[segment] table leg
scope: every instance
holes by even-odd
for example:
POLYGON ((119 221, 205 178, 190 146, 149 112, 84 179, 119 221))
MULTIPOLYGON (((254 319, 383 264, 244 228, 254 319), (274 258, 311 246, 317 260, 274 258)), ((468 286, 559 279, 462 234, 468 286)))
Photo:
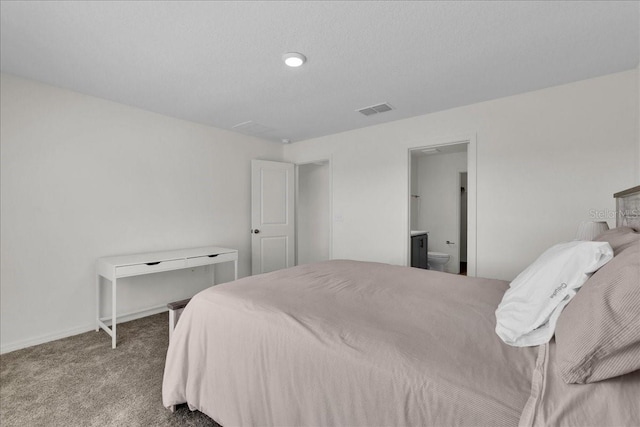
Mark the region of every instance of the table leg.
POLYGON ((238 278, 238 259, 234 260, 234 277, 236 281, 238 278))
POLYGON ((116 302, 117 298, 116 297, 117 281, 115 277, 113 278, 112 285, 112 322, 111 326, 112 332, 112 349, 116 349, 116 314, 117 306, 116 302))
POLYGON ((100 326, 99 327, 100 312, 100 275, 96 273, 96 321, 95 330, 99 332, 100 326))

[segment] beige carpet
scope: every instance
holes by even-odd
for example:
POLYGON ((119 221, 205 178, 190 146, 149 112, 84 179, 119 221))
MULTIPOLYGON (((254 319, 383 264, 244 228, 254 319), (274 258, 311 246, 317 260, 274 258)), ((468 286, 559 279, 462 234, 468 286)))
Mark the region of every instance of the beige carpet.
POLYGON ((110 347, 111 339, 104 331, 87 333, 13 352, 0 356, 0 426, 171 426, 217 426, 216 422, 199 412, 191 412, 184 404, 173 414, 162 406, 161 388, 168 337, 168 314, 164 313, 118 325, 118 346, 114 351, 110 347))

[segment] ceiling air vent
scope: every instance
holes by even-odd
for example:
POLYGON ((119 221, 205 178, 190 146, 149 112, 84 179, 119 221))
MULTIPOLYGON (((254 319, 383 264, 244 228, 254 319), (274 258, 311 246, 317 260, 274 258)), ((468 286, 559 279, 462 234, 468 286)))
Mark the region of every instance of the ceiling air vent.
POLYGON ((371 106, 356 110, 357 111, 366 116, 370 116, 376 114, 385 112, 389 111, 393 109, 390 105, 386 103, 382 103, 377 105, 371 106))
POLYGON ((247 121, 233 126, 233 130, 247 134, 252 135, 263 135, 274 130, 267 126, 251 121, 247 121))

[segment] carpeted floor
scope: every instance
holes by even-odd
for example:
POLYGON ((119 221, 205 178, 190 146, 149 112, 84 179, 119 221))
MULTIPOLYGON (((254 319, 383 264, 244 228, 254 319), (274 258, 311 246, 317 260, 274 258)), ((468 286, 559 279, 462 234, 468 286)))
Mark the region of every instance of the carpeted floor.
POLYGON ((168 342, 168 313, 163 313, 118 325, 118 347, 112 351, 110 338, 104 331, 91 332, 13 352, 0 356, 0 423, 2 427, 21 426, 219 426, 211 419, 198 411, 192 412, 182 404, 174 414, 162 406, 161 389, 165 358, 168 342))

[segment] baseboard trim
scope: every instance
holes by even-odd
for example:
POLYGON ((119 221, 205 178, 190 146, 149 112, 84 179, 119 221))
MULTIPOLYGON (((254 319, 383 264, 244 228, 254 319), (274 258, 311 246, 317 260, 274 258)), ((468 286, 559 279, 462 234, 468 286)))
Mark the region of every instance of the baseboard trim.
MULTIPOLYGON (((24 340, 15 341, 7 344, 0 345, 0 354, 4 354, 18 350, 42 344, 95 330, 95 322, 92 323, 58 332, 47 334, 24 340)), ((168 311, 166 304, 132 312, 125 313, 118 315, 118 324, 123 323, 152 315, 168 311)), ((105 333, 105 341, 110 341, 111 338, 105 333)), ((110 319, 104 321, 109 327, 111 323, 110 319)))

